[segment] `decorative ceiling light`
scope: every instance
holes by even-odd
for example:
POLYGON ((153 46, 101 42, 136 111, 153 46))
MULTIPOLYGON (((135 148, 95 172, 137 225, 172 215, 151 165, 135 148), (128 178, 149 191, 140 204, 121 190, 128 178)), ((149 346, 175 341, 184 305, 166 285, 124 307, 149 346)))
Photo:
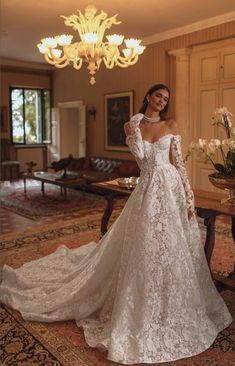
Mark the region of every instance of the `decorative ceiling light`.
POLYGON ((114 25, 122 23, 116 19, 117 15, 108 18, 106 13, 102 11, 96 16, 97 10, 94 5, 90 5, 85 8, 85 16, 78 9, 78 15, 74 14, 68 17, 62 16, 66 25, 71 27, 80 34, 80 42, 71 43, 73 36, 69 35, 62 35, 54 37, 49 37, 41 40, 41 44, 36 45, 44 56, 47 62, 59 68, 62 68, 70 64, 78 71, 82 66, 83 62, 87 62, 89 73, 92 75, 90 81, 92 85, 96 82, 94 76, 103 61, 107 68, 112 69, 115 65, 124 68, 135 64, 138 60, 139 55, 143 53, 145 46, 140 45, 141 40, 135 39, 125 39, 123 35, 112 34, 106 36, 108 41, 103 41, 105 31, 114 25), (123 39, 126 47, 119 48, 123 43, 123 39))

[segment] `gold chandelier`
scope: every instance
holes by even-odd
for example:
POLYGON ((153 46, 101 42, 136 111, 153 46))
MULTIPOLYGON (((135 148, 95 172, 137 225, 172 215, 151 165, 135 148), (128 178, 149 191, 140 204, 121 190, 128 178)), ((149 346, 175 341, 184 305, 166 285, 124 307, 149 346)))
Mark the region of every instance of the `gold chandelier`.
POLYGON ((140 45, 141 40, 132 38, 125 40, 123 35, 112 34, 106 36, 107 42, 103 41, 105 31, 114 25, 122 23, 116 19, 117 15, 108 18, 106 13, 103 11, 96 15, 97 11, 94 5, 90 5, 85 8, 85 16, 78 9, 78 15, 74 14, 68 17, 62 16, 66 25, 71 27, 80 34, 80 42, 71 43, 73 35, 62 35, 54 37, 43 38, 37 46, 39 50, 44 56, 47 62, 59 68, 62 68, 70 64, 78 71, 82 66, 83 62, 87 63, 89 72, 92 75, 90 81, 92 85, 96 82, 94 76, 103 61, 107 68, 112 69, 115 65, 124 68, 135 64, 138 60, 139 55, 143 53, 145 46, 140 45), (120 51, 119 48, 123 43, 123 39, 125 45, 120 51))

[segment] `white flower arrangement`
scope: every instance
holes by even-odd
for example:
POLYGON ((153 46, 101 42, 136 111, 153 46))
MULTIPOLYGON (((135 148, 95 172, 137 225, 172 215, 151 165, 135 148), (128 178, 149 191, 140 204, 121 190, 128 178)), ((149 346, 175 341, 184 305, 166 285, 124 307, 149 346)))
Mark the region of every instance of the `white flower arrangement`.
POLYGON ((216 177, 231 177, 235 176, 235 140, 231 137, 235 135, 235 129, 232 124, 232 113, 229 112, 226 107, 216 109, 212 118, 214 122, 213 121, 213 125, 222 126, 226 133, 227 138, 223 140, 215 139, 206 140, 206 139, 199 138, 198 142, 191 142, 188 151, 186 155, 185 160, 187 160, 190 155, 195 152, 200 156, 204 157, 205 163, 211 163, 217 172, 215 174, 216 177), (215 162, 215 156, 217 151, 220 151, 221 157, 224 164, 215 162))

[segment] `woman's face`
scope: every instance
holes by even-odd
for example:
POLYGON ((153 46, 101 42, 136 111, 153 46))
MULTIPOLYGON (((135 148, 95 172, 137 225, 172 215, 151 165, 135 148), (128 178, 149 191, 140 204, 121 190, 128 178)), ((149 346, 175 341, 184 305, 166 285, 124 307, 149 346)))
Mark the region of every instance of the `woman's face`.
POLYGON ((150 96, 150 93, 147 97, 148 103, 148 107, 152 109, 155 112, 159 112, 163 110, 167 104, 169 100, 169 94, 167 90, 163 89, 159 89, 151 94, 150 96))

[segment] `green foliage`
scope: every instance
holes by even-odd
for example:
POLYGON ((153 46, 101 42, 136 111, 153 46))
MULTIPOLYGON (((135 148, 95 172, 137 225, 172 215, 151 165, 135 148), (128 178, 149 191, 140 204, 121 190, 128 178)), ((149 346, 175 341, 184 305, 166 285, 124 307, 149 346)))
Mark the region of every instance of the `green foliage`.
POLYGON ((233 151, 228 151, 227 156, 227 163, 235 169, 235 152, 233 151))
POLYGON ((226 174, 226 170, 224 166, 223 165, 219 163, 215 163, 214 166, 217 171, 223 174, 226 174))
POLYGON ((38 142, 37 133, 38 122, 39 124, 40 122, 40 118, 39 120, 40 113, 38 116, 38 111, 40 108, 40 102, 39 104, 40 97, 39 92, 35 90, 26 90, 25 93, 25 121, 26 127, 25 131, 26 135, 26 141, 27 143, 31 143, 38 142))
POLYGON ((35 143, 41 143, 45 140, 50 143, 51 137, 51 131, 50 108, 50 90, 16 88, 11 90, 11 100, 12 104, 11 109, 12 122, 13 140, 14 143, 20 143, 25 142, 26 144, 35 143))

